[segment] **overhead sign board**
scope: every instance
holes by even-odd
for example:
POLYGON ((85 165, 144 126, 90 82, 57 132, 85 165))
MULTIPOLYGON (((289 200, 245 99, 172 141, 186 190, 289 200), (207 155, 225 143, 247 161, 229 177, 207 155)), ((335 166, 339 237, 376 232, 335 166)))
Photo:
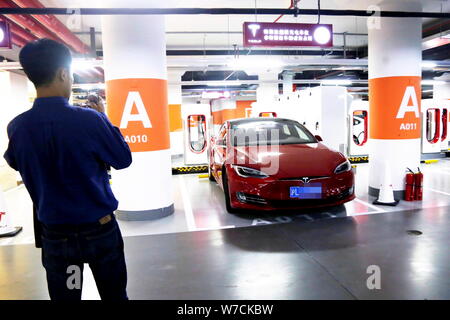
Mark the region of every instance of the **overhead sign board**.
POLYGON ((11 35, 8 23, 5 21, 0 20, 0 48, 7 48, 11 49, 12 47, 11 35))
POLYGON ((245 47, 329 47, 333 47, 333 29, 331 24, 309 24, 287 23, 267 23, 245 22, 243 31, 245 47))

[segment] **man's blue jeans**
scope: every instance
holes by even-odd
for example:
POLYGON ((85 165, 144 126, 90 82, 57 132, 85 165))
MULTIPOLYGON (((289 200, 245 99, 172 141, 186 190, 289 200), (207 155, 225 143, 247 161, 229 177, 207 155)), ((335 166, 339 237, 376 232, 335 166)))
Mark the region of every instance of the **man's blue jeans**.
POLYGON ((124 246, 122 236, 116 220, 112 214, 112 220, 105 224, 95 223, 83 225, 64 225, 52 226, 44 225, 42 232, 42 263, 46 270, 49 293, 52 300, 81 300, 83 277, 83 264, 88 263, 92 271, 100 295, 102 300, 127 300, 126 286, 127 282, 127 273, 124 252, 124 246))

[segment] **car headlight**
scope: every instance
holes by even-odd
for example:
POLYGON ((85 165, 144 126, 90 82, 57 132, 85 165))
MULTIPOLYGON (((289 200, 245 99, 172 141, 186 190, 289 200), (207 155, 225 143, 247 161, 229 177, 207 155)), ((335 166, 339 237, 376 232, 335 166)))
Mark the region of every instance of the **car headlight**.
POLYGON ((337 174, 349 171, 351 170, 351 165, 349 161, 348 160, 338 165, 335 170, 334 173, 337 174))
POLYGON ((249 177, 256 178, 265 178, 269 177, 268 175, 258 170, 250 168, 235 165, 231 166, 233 167, 235 171, 240 177, 249 178, 249 177))

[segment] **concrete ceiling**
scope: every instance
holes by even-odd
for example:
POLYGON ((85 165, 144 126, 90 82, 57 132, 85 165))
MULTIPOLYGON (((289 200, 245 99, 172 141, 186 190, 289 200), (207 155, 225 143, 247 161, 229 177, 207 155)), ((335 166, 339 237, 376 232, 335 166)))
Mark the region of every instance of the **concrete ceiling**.
MULTIPOLYGON (((241 32, 243 22, 248 21, 272 22, 278 17, 274 16, 243 16, 239 15, 223 16, 211 16, 207 15, 197 16, 178 16, 167 16, 166 20, 167 40, 168 49, 230 49, 235 44, 242 47, 242 34, 170 34, 170 32, 184 32, 188 31, 203 32, 219 31, 224 32, 241 32)), ((237 8, 252 8, 256 7, 261 8, 289 8, 291 0, 211 0, 207 1, 193 0, 170 0, 161 2, 161 7, 165 7, 208 8, 230 7, 237 8)), ((345 32, 354 33, 367 33, 366 18, 358 17, 338 17, 322 16, 320 22, 333 24, 334 32, 341 33, 345 32)), ((340 9, 367 10, 369 6, 381 2, 378 0, 321 0, 321 9, 340 9)), ((112 6, 110 1, 74 0, 40 0, 48 7, 63 7, 82 8, 112 6)), ((421 0, 425 11, 442 12, 450 12, 450 0, 421 0)), ((90 27, 94 27, 97 31, 101 31, 101 16, 82 16, 81 28, 74 32, 88 32, 90 27)), ((317 23, 317 16, 302 16, 296 17, 285 16, 279 22, 294 22, 317 23)), ((351 47, 359 47, 367 45, 367 37, 355 36, 348 36, 347 45, 351 47)), ((133 0, 129 1, 117 1, 121 7, 144 7, 151 1, 145 0, 133 0), (142 5, 131 5, 137 3, 142 5)), ((317 0, 300 0, 300 9, 317 9, 317 0)), ((343 36, 335 36, 334 42, 336 46, 343 46, 343 36)), ((79 35, 85 43, 89 43, 89 35, 79 35)), ((97 47, 101 50, 101 36, 97 36, 97 47)), ((58 16, 62 21, 67 23, 68 16, 58 16)), ((424 24, 429 20, 424 19, 424 24)))

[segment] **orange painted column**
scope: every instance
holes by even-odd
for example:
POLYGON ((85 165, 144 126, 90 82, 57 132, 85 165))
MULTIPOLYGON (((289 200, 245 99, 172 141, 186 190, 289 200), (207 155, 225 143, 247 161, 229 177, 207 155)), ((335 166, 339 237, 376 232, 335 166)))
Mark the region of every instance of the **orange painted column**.
MULTIPOLYGON (((422 20, 417 18, 391 18, 381 17, 378 23, 369 24, 369 127, 370 140, 369 163, 369 195, 378 196, 380 186, 386 183, 384 178, 387 171, 394 190, 395 199, 403 199, 405 184, 405 176, 407 168, 415 169, 420 165, 421 146, 421 125, 420 114, 421 102, 422 20)), ((396 0, 382 1, 379 5, 381 10, 392 11, 422 11, 421 4, 416 1, 396 0)))
MULTIPOLYGON (((120 205, 116 213, 119 219, 128 220, 147 220, 169 215, 175 211, 172 190, 171 161, 169 127, 165 27, 165 18, 161 16, 118 16, 102 16, 102 24, 107 105, 107 113, 112 123, 119 127, 132 152, 133 164, 125 170, 112 171, 112 187, 120 205)), ((158 7, 158 1, 145 1, 147 7, 158 7)), ((142 5, 143 1, 129 0, 128 5, 142 5)))

